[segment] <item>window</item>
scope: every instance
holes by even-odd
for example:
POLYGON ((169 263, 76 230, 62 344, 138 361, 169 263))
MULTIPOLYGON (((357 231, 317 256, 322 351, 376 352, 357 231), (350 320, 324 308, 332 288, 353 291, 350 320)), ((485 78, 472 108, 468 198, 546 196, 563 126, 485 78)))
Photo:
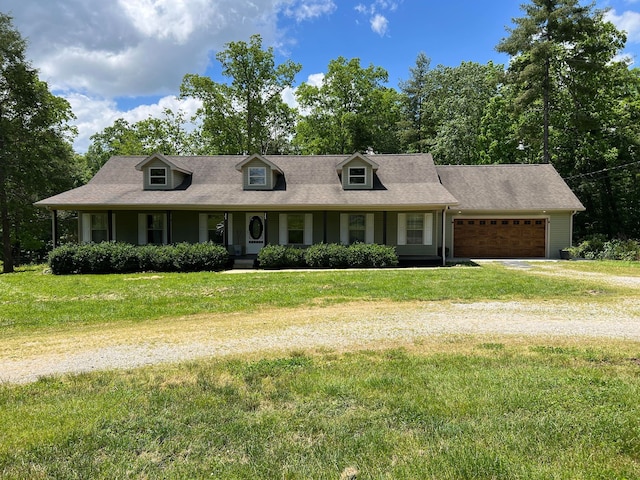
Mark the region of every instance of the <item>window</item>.
POLYGON ((248 184, 251 186, 267 186, 266 167, 249 167, 248 172, 248 184))
POLYGON ((348 172, 348 185, 362 185, 366 184, 366 167, 349 167, 348 172))
POLYGON ((149 184, 157 186, 163 186, 167 185, 167 168, 149 168, 149 184))
POLYGON ((406 223, 406 243, 411 244, 418 245, 423 243, 424 229, 424 214, 407 214, 406 223))
POLYGON ((364 243, 366 234, 366 216, 363 214, 349 214, 348 235, 348 243, 351 244, 358 242, 364 243))
POLYGON ((224 244, 224 233, 225 227, 224 214, 220 213, 214 214, 207 214, 207 241, 212 242, 218 244, 224 244))
MULTIPOLYGON (((398 213, 397 245, 431 245, 433 238, 433 213, 398 213)), ((464 220, 457 220, 455 225, 464 225, 464 220)))
POLYGON ((91 214, 90 218, 91 238, 91 242, 97 243, 101 242, 108 241, 108 222, 106 213, 101 213, 97 214, 91 214))
POLYGON ((287 220, 288 242, 290 244, 304 244, 305 220, 304 214, 287 214, 287 220))
POLYGON ((163 244, 164 232, 164 223, 165 216, 161 213, 156 213, 154 214, 149 214, 146 216, 147 236, 147 244, 163 244))

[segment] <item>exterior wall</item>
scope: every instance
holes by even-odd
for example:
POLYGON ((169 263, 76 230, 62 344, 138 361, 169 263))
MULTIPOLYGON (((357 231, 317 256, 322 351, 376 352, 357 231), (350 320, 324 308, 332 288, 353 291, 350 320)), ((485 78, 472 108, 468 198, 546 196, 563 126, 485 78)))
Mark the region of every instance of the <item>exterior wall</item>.
POLYGON ((373 188, 373 173, 372 168, 370 164, 358 158, 356 158, 344 165, 342 171, 342 185, 345 190, 362 189, 369 189, 373 188), (365 184, 357 185, 349 185, 348 181, 349 179, 349 168, 365 168, 366 176, 365 184))
POLYGON ((174 243, 186 242, 191 243, 195 243, 199 242, 199 216, 198 212, 192 211, 173 211, 171 216, 172 220, 172 233, 171 238, 174 243))
POLYGON ((547 250, 549 258, 560 258, 559 250, 568 247, 572 245, 572 212, 560 212, 551 214, 548 226, 548 246, 547 250))
POLYGON ((170 190, 175 188, 182 184, 185 179, 186 175, 181 172, 173 170, 165 163, 159 159, 155 159, 144 166, 142 170, 143 174, 143 188, 146 190, 170 190), (149 181, 149 170, 152 168, 165 168, 167 175, 167 185, 151 185, 149 181))
POLYGON ((274 178, 275 174, 268 165, 259 159, 254 159, 242 167, 242 171, 243 187, 246 190, 272 190, 275 180, 274 178), (266 186, 257 186, 249 185, 249 171, 250 167, 262 167, 266 169, 266 186))
POLYGON ((135 245, 138 241, 138 219, 137 212, 133 211, 115 211, 116 227, 116 241, 130 243, 135 245))

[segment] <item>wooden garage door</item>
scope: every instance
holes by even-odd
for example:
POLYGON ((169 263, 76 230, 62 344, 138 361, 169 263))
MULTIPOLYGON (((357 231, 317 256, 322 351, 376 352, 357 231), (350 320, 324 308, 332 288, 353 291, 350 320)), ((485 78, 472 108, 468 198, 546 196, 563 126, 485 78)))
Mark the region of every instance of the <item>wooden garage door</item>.
POLYGON ((454 252, 455 257, 474 258, 524 258, 545 257, 546 251, 545 239, 546 235, 546 220, 542 219, 454 219, 454 252))

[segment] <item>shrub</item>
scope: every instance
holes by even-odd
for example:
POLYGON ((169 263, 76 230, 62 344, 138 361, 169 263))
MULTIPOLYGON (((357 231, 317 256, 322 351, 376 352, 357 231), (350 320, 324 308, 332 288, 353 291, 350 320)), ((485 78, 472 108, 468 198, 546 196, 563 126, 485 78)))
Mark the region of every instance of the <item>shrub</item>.
POLYGON ((607 240, 605 235, 600 234, 596 234, 586 238, 576 246, 572 247, 568 249, 573 258, 595 259, 602 251, 604 244, 607 240))
POLYGON ((634 261, 640 260, 640 244, 635 240, 629 240, 613 239, 604 243, 601 254, 597 257, 601 259, 613 260, 634 261))
POLYGON ((306 249, 304 255, 305 261, 309 267, 325 268, 344 268, 348 266, 346 246, 335 244, 326 244, 322 243, 313 245, 306 249))
POLYGON ((91 273, 128 273, 136 271, 157 271, 161 272, 184 271, 220 270, 226 267, 229 261, 228 253, 224 247, 212 243, 196 244, 189 244, 185 243, 163 246, 149 245, 138 247, 129 244, 104 242, 97 244, 67 245, 54 249, 49 255, 49 264, 53 274, 91 273))
POLYGON ((364 268, 371 267, 376 268, 394 266, 398 265, 398 258, 394 247, 390 246, 374 244, 354 243, 347 248, 347 260, 349 267, 356 268, 364 268))
POLYGON ((304 251, 299 248, 280 245, 268 245, 261 249, 258 255, 258 261, 261 268, 293 268, 306 266, 306 263, 304 259, 304 251))

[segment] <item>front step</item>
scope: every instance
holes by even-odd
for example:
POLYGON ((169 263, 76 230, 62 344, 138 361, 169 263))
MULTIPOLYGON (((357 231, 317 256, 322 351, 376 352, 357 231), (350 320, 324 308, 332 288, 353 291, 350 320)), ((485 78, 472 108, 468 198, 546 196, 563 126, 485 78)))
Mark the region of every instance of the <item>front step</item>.
POLYGON ((233 269, 251 269, 255 268, 254 265, 254 259, 248 258, 235 258, 234 261, 233 265, 233 269))

